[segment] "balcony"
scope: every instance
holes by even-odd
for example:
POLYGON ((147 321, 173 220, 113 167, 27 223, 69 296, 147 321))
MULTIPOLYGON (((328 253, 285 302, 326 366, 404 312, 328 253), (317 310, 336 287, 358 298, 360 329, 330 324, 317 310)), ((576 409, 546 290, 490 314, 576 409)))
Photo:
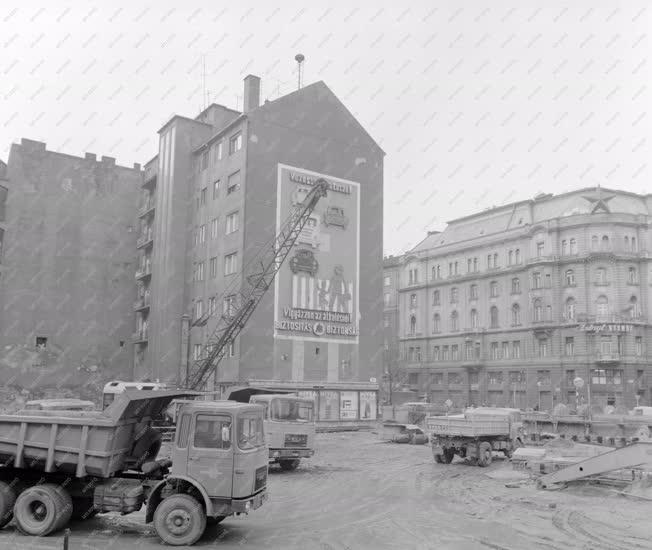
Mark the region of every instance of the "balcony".
POLYGON ((137 311, 142 311, 148 309, 149 309, 150 303, 150 299, 148 294, 147 296, 139 298, 139 299, 134 302, 134 310, 137 311))
POLYGON ((621 362, 621 355, 616 352, 603 352, 599 351, 595 353, 595 362, 602 364, 613 364, 621 362))
POLYGON ((479 357, 476 357, 472 358, 466 358, 462 360, 462 366, 466 368, 480 368, 484 366, 484 359, 483 359, 479 357))
POLYGON ((148 340, 148 331, 149 330, 146 329, 139 331, 133 333, 132 338, 133 343, 138 344, 146 343, 148 340))
POLYGON ((143 183, 143 187, 147 188, 151 188, 155 187, 158 169, 158 162, 153 162, 152 164, 145 166, 144 171, 143 183))
POLYGON ((556 262, 560 260, 560 256, 556 255, 544 255, 530 258, 526 262, 527 265, 543 263, 547 263, 556 262))
POLYGON ((153 234, 151 230, 151 228, 147 233, 140 236, 137 241, 137 249, 145 248, 151 246, 153 242, 153 234))
POLYGON ((144 204, 140 206, 138 214, 139 218, 141 218, 145 217, 154 212, 155 208, 155 204, 154 200, 149 200, 144 203, 144 204))
POLYGON ((150 276, 151 276, 151 266, 152 265, 148 264, 146 266, 142 266, 137 270, 135 274, 135 278, 138 280, 144 279, 150 276))

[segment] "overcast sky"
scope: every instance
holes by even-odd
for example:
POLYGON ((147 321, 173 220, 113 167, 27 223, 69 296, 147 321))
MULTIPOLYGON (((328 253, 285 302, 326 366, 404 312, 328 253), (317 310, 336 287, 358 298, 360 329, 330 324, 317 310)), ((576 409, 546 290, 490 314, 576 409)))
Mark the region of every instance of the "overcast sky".
POLYGON ((296 89, 296 52, 306 55, 304 83, 324 80, 385 150, 385 252, 398 254, 419 242, 428 230, 442 229, 448 220, 507 202, 530 198, 540 191, 555 192, 596 185, 645 193, 650 189, 650 41, 651 3, 638 1, 508 2, 445 1, 371 2, 253 2, 187 1, 36 2, 7 0, 0 19, 0 158, 7 160, 10 144, 24 137, 45 141, 49 149, 82 156, 86 151, 115 157, 120 165, 147 161, 157 152, 157 130, 174 113, 195 117, 202 104, 202 55, 206 57, 206 85, 212 101, 241 108, 242 79, 248 72, 263 77, 263 98, 272 99, 296 89))

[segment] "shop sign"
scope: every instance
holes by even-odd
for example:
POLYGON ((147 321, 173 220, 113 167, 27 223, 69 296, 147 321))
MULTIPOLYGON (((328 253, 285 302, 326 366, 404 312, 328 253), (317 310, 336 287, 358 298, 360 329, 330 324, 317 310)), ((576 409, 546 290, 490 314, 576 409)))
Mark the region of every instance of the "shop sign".
POLYGON ((624 323, 581 323, 578 327, 580 331, 587 332, 631 332, 633 329, 633 325, 624 323))

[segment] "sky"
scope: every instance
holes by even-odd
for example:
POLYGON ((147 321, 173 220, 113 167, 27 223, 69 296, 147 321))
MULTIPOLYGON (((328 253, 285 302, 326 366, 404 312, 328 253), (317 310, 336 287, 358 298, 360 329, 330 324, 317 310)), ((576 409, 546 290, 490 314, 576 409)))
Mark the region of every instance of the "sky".
POLYGON ((38 2, 7 0, 0 17, 0 159, 7 161, 10 145, 24 137, 47 142, 47 149, 80 156, 87 152, 115 157, 118 164, 144 163, 157 153, 159 128, 174 114, 195 117, 207 99, 236 109, 242 106, 242 79, 249 73, 262 77, 262 99, 272 99, 297 89, 296 53, 305 55, 303 84, 323 79, 386 152, 384 178, 384 253, 399 254, 419 243, 429 230, 441 230, 449 220, 544 192, 558 193, 593 185, 646 193, 650 176, 650 28, 652 5, 648 2, 556 1, 494 1, 326 2, 184 1, 38 2))

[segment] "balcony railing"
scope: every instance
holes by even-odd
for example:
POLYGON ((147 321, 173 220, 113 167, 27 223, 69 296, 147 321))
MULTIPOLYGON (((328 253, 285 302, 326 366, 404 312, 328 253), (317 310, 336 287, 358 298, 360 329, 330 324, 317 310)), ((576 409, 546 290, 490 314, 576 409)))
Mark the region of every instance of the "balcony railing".
POLYGON ((595 353, 595 358, 596 362, 603 363, 618 363, 621 359, 621 355, 617 352, 605 352, 599 351, 595 353))
POLYGON ((146 234, 141 235, 137 240, 137 248, 141 248, 151 243, 153 239, 153 233, 150 229, 146 234))
POLYGON ((155 205, 153 200, 149 200, 140 206, 139 211, 139 217, 142 217, 151 212, 154 210, 155 205))
POLYGON ((141 267, 136 271, 135 275, 136 279, 140 279, 151 275, 151 265, 145 265, 147 266, 141 267))
POLYGON ((142 297, 138 299, 134 302, 134 309, 137 310, 148 308, 150 304, 150 299, 149 294, 148 296, 142 297))
POLYGON ((560 256, 556 255, 541 255, 543 256, 532 257, 534 258, 530 258, 526 261, 527 265, 538 263, 559 261, 560 260, 560 256))
POLYGON ((148 329, 142 329, 144 330, 137 331, 132 335, 132 339, 134 343, 138 343, 145 342, 148 340, 148 329))
POLYGON ((144 168, 144 174, 143 183, 145 186, 150 185, 155 181, 157 175, 158 169, 158 163, 152 163, 151 165, 144 168))

